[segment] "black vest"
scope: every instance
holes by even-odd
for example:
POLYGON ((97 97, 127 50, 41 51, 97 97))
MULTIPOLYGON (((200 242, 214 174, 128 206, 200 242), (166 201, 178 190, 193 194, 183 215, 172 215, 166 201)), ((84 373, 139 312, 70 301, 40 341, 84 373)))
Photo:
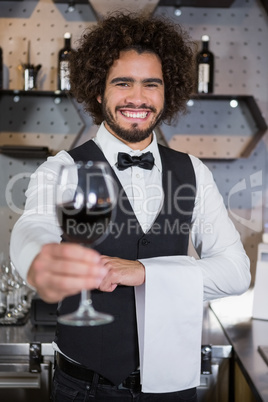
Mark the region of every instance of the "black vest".
MULTIPOLYGON (((159 145, 159 149, 163 168, 163 188, 165 196, 163 206, 152 227, 148 233, 143 233, 122 187, 115 174, 113 178, 117 181, 120 191, 113 232, 106 237, 102 243, 95 247, 100 253, 125 259, 133 260, 160 256, 187 255, 190 225, 195 199, 195 193, 196 187, 194 170, 189 156, 159 145)), ((95 327, 74 327, 57 324, 56 341, 61 351, 71 358, 104 376, 118 385, 133 371, 139 366, 139 355, 135 306, 134 287, 118 286, 114 292, 109 293, 96 290, 92 291, 93 306, 100 311, 111 313, 115 318, 113 323, 95 327)), ((105 157, 96 144, 91 140, 69 152, 75 161, 85 160, 106 161, 105 157)), ((77 310, 80 294, 63 300, 59 308, 59 314, 77 310)))

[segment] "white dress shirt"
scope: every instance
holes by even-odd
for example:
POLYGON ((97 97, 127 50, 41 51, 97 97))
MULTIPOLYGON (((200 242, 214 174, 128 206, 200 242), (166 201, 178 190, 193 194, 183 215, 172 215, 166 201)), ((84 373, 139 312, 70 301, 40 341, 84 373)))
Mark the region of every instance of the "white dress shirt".
MULTIPOLYGON (((196 259, 190 256, 172 256, 143 259, 141 261, 145 267, 146 277, 144 285, 135 288, 140 355, 141 380, 143 392, 163 393, 177 391, 198 386, 200 381, 200 354, 203 304, 203 300, 210 300, 231 295, 237 295, 246 291, 250 283, 249 260, 242 246, 239 235, 229 217, 220 194, 210 172, 204 164, 194 156, 190 156, 195 171, 197 192, 192 219, 191 241, 200 259, 196 259)), ((60 164, 72 164, 73 160, 67 152, 62 151, 41 165, 32 176, 26 195, 27 199, 24 213, 16 223, 12 232, 10 252, 12 262, 21 275, 25 280, 31 263, 40 250, 43 244, 61 241, 61 231, 55 215, 55 196, 54 189, 60 164)), ((97 133, 95 140, 117 175, 126 192, 137 218, 145 233, 150 229, 163 203, 162 180, 162 167, 155 136, 152 142, 142 153, 151 151, 155 159, 155 165, 151 171, 133 167, 120 172, 116 166, 118 151, 138 155, 142 152, 134 151, 108 132, 102 123, 97 133)))
POLYGON ((127 196, 144 233, 148 231, 152 225, 162 205, 163 195, 162 184, 162 165, 155 134, 151 143, 145 150, 133 150, 114 136, 108 133, 103 124, 102 124, 94 140, 100 148, 111 166, 114 170, 125 191, 127 196), (129 154, 132 156, 139 156, 146 151, 149 151, 153 153, 155 160, 154 168, 151 170, 142 169, 137 166, 121 171, 116 168, 118 152, 124 152, 129 154), (107 142, 107 133, 109 136, 109 140, 107 142))

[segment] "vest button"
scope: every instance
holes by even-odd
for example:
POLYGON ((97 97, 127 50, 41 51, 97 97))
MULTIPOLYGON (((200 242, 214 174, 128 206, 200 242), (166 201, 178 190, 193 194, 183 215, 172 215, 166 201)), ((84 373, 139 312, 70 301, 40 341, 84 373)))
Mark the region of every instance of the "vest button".
POLYGON ((149 244, 149 241, 148 240, 144 238, 143 240, 142 238, 142 242, 141 242, 143 246, 145 246, 149 244))

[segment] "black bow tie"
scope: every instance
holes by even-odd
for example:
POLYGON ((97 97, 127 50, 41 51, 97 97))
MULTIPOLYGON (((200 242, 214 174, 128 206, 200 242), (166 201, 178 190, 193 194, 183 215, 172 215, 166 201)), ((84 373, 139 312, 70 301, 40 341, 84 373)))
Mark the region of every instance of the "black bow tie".
POLYGON ((118 161, 117 166, 119 170, 124 170, 132 166, 137 166, 144 169, 150 170, 153 168, 154 164, 154 158, 152 153, 151 152, 147 152, 143 154, 140 156, 130 156, 129 154, 120 152, 118 154, 118 161))

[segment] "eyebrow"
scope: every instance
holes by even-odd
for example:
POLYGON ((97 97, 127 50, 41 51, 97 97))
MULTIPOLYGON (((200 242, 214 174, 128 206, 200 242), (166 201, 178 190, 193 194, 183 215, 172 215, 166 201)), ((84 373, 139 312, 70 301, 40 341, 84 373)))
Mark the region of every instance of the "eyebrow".
MULTIPOLYGON (((117 77, 113 79, 112 79, 110 83, 112 84, 120 82, 129 82, 133 83, 137 80, 135 80, 131 77, 117 77)), ((143 83, 157 83, 161 85, 163 85, 163 80, 162 80, 158 78, 146 78, 140 81, 143 83)))

